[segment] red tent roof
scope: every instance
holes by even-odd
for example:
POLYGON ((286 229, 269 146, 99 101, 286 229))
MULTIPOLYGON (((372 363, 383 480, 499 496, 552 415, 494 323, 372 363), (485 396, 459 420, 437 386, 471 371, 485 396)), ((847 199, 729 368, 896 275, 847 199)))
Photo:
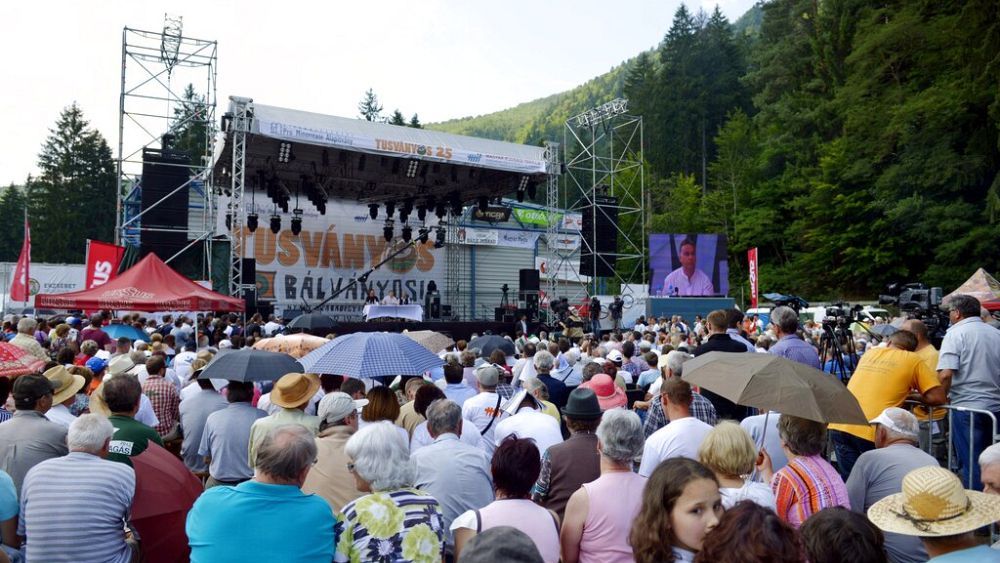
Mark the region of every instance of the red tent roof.
POLYGON ((245 305, 242 299, 234 298, 206 289, 173 270, 154 254, 150 253, 131 268, 106 284, 90 289, 60 294, 39 294, 35 296, 35 308, 95 310, 99 309, 153 311, 243 311, 245 305))

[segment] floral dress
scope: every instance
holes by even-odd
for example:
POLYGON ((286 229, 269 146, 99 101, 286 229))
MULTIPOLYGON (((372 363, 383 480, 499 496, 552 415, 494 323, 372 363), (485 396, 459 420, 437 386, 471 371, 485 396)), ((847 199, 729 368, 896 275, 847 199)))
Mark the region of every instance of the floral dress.
POLYGON ((335 561, 339 563, 373 562, 382 563, 413 562, 418 563, 435 563, 441 561, 444 537, 443 520, 439 504, 433 497, 422 491, 407 488, 389 492, 372 493, 347 504, 337 519, 343 524, 337 545, 335 561))

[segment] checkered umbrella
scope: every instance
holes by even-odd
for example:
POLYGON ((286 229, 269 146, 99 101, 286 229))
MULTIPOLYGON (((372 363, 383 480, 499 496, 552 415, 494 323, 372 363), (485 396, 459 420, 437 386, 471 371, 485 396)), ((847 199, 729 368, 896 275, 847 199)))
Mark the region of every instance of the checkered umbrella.
POLYGON ((0 342, 0 376, 13 377, 40 372, 46 362, 32 355, 22 348, 6 342, 0 342))
POLYGON ((394 377, 398 375, 421 375, 432 368, 440 366, 444 363, 440 358, 415 341, 401 334, 396 333, 376 332, 370 333, 360 332, 339 337, 310 353, 299 360, 305 372, 311 373, 340 375, 362 379, 371 378, 394 377))

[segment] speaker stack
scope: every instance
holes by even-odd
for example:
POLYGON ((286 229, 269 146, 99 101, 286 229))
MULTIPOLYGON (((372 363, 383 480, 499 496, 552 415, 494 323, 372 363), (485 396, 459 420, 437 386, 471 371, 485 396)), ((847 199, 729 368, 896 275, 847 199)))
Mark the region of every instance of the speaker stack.
POLYGON ((189 169, 190 159, 186 152, 167 148, 163 149, 147 148, 143 150, 143 163, 141 185, 141 209, 143 213, 139 220, 141 225, 140 236, 140 252, 143 256, 151 252, 165 260, 177 253, 188 244, 188 216, 190 184, 186 184, 190 177, 189 169))
POLYGON ((521 269, 519 272, 519 299, 525 303, 525 314, 527 314, 529 320, 536 320, 538 317, 539 303, 540 277, 538 269, 521 269))
POLYGON ((614 196, 595 196, 593 204, 582 208, 582 226, 581 233, 584 243, 581 253, 580 262, 580 274, 590 276, 595 274, 599 277, 612 277, 615 273, 618 241, 617 236, 618 201, 614 196))

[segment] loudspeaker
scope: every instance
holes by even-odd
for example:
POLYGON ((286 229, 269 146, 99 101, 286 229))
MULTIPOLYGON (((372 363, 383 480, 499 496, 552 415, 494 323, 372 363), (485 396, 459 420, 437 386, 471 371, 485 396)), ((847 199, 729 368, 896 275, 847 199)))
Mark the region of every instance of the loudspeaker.
POLYGON ((257 293, 255 288, 253 289, 244 289, 242 293, 242 297, 245 303, 245 311, 248 316, 252 316, 257 310, 257 293))
POLYGON ((138 220, 141 226, 140 235, 140 253, 144 255, 153 252, 164 259, 171 257, 188 243, 188 234, 189 182, 190 174, 189 169, 190 159, 187 153, 167 148, 163 149, 145 148, 143 152, 143 163, 141 183, 141 209, 143 213, 138 220), (150 232, 146 229, 157 229, 150 232))
POLYGON ((539 291, 540 283, 540 275, 538 269, 519 269, 519 292, 535 291, 539 291))
POLYGON ((593 204, 582 208, 582 224, 581 233, 584 243, 581 251, 580 264, 580 275, 594 275, 596 261, 596 275, 600 277, 609 277, 614 275, 617 257, 617 227, 618 205, 617 197, 609 196, 595 196, 593 204))
POLYGON ((505 308, 501 307, 497 307, 494 309, 495 319, 496 322, 503 322, 505 314, 505 308))
POLYGON ((256 261, 252 258, 242 258, 242 283, 244 284, 256 286, 256 267, 255 269, 256 261))
POLYGON ((525 306, 529 321, 538 319, 539 303, 539 296, 537 292, 533 293, 528 293, 525 297, 525 306))

